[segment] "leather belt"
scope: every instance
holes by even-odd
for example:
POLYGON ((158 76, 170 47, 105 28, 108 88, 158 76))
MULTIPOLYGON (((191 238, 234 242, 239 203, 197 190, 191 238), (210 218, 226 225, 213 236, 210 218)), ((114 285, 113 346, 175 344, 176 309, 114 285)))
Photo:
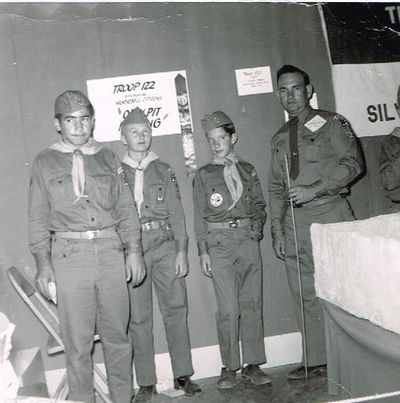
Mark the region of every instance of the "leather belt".
POLYGON ((252 221, 248 218, 243 218, 245 219, 234 219, 224 222, 208 222, 207 224, 209 229, 231 229, 243 227, 249 227, 252 221))
POLYGON ((102 238, 112 238, 118 236, 117 232, 115 228, 107 228, 100 230, 92 230, 80 232, 71 231, 63 232, 55 232, 54 235, 57 238, 73 239, 90 240, 102 238))
POLYGON ((339 195, 334 195, 336 196, 322 198, 316 199, 314 199, 309 202, 302 204, 298 205, 294 204, 293 207, 296 208, 306 208, 313 207, 329 203, 340 200, 340 199, 345 198, 345 196, 343 197, 339 195))
POLYGON ((167 220, 163 219, 159 220, 153 221, 148 221, 141 224, 141 227, 143 231, 148 231, 165 227, 168 229, 169 229, 169 224, 167 220))

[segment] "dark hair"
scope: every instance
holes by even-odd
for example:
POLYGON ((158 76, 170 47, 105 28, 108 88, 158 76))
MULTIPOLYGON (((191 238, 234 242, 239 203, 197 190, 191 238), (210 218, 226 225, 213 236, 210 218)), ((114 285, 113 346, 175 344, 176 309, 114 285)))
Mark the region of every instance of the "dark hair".
POLYGON ((308 74, 304 71, 300 69, 295 66, 291 65, 283 65, 277 72, 277 82, 278 82, 280 77, 284 74, 291 73, 298 73, 302 75, 304 80, 304 85, 309 85, 310 83, 310 79, 308 74))

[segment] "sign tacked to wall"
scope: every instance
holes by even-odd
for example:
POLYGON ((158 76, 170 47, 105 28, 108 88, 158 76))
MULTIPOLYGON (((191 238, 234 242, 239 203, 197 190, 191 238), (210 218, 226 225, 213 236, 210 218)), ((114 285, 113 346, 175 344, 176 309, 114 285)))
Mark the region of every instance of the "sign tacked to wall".
POLYGON ((328 3, 322 6, 323 14, 323 22, 326 28, 326 35, 332 63, 332 72, 337 112, 343 114, 351 123, 354 130, 358 136, 371 136, 382 135, 390 133, 394 127, 400 125, 395 106, 397 94, 397 89, 400 84, 400 49, 399 42, 400 20, 400 7, 395 3, 349 3, 344 6, 340 3, 328 3))
MULTIPOLYGON (((181 101, 177 91, 176 80, 179 76, 186 80, 186 71, 172 71, 166 72, 87 80, 88 95, 96 110, 96 124, 94 135, 97 141, 112 141, 120 139, 120 124, 129 111, 137 107, 141 108, 146 114, 151 124, 154 136, 182 133, 178 101, 181 101)), ((186 118, 186 125, 191 126, 190 112, 186 118)), ((189 99, 187 95, 187 103, 189 99)))
POLYGON ((186 71, 171 71, 167 72, 87 80, 88 95, 96 111, 96 123, 94 133, 95 139, 99 141, 115 141, 120 140, 120 127, 123 120, 132 109, 138 107, 144 111, 151 124, 153 136, 158 136, 174 134, 181 134, 186 168, 189 175, 196 171, 196 164, 193 137, 193 128, 186 74, 186 71))

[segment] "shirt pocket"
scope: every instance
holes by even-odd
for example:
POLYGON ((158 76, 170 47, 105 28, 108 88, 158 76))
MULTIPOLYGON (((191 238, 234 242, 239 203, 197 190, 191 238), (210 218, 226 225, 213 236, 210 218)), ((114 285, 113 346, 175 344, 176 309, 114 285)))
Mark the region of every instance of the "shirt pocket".
POLYGON ((230 205, 232 201, 230 194, 225 182, 217 182, 206 186, 206 190, 207 204, 208 210, 212 212, 217 212, 227 210, 230 205))
POLYGON ((69 206, 73 204, 77 197, 74 192, 73 186, 72 179, 71 175, 66 173, 57 173, 52 176, 49 180, 49 194, 52 201, 52 205, 56 208, 60 206, 69 206))
POLYGON ((152 212, 156 214, 160 214, 164 215, 167 214, 166 193, 167 185, 165 180, 160 179, 159 181, 150 183, 148 191, 149 193, 149 201, 152 212))
POLYGON ((118 191, 119 177, 111 172, 109 173, 101 173, 91 176, 91 180, 95 183, 93 187, 95 189, 96 199, 98 203, 102 208, 106 209, 110 209, 114 207, 116 203, 118 196, 118 191))
POLYGON ((322 153, 323 149, 323 136, 321 136, 319 132, 318 134, 313 134, 308 136, 304 138, 303 149, 302 151, 304 156, 304 160, 309 163, 315 163, 320 162, 323 157, 322 153))

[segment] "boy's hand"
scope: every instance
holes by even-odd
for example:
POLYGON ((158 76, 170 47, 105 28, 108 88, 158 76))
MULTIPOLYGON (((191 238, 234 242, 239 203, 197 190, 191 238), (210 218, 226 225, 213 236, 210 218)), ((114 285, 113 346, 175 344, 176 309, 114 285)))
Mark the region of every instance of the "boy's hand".
POLYGON ((273 247, 275 254, 279 259, 284 260, 285 260, 285 244, 283 235, 279 233, 280 234, 275 233, 272 237, 273 237, 273 247))
POLYGON ((202 254, 200 257, 200 263, 202 270, 203 274, 208 277, 211 278, 213 277, 212 273, 211 264, 211 260, 209 254, 202 254))
POLYGON ((182 278, 185 277, 188 273, 189 268, 188 263, 187 254, 183 251, 179 251, 177 254, 175 264, 175 273, 178 278, 182 278))
POLYGON ((145 265, 143 259, 142 255, 138 253, 129 253, 126 258, 126 269, 127 277, 130 277, 132 282, 132 286, 138 285, 144 280, 146 273, 145 265))
POLYGON ((53 282, 54 283, 55 283, 55 279, 54 272, 51 266, 43 266, 39 267, 38 265, 38 268, 37 273, 35 279, 35 284, 38 290, 46 299, 50 300, 51 296, 49 290, 49 283, 53 282))

